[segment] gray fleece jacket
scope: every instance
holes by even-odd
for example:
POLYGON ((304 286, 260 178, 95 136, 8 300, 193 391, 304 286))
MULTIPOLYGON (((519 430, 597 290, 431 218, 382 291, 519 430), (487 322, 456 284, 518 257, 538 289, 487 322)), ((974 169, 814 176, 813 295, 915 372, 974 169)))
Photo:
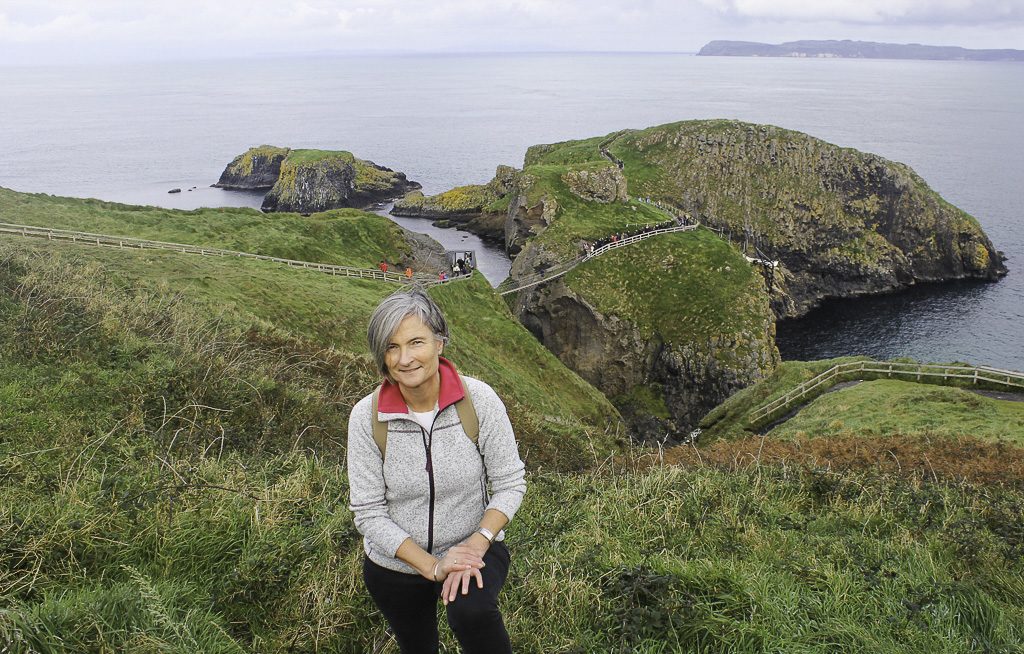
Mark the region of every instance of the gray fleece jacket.
POLYGON ((474 444, 462 428, 454 402, 464 396, 457 371, 449 361, 440 358, 441 389, 438 412, 431 430, 426 430, 413 420, 396 386, 384 381, 378 403, 378 419, 388 424, 386 455, 383 459, 373 438, 371 420, 371 394, 359 401, 352 410, 349 423, 347 459, 350 490, 350 507, 357 530, 364 536, 364 549, 371 561, 391 570, 417 574, 416 570, 394 556, 404 539, 411 537, 421 548, 438 557, 474 533, 486 509, 496 509, 512 520, 526 491, 524 468, 505 407, 493 389, 482 381, 463 376, 480 422, 478 442, 474 444))

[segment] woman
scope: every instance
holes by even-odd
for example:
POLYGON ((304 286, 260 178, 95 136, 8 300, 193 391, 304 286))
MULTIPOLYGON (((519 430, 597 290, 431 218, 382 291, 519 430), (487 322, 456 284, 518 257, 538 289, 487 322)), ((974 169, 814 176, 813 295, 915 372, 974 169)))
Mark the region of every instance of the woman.
POLYGON ((466 654, 512 652, 496 599, 510 567, 503 529, 518 508, 525 492, 524 468, 504 405, 488 384, 458 374, 453 364, 440 356, 449 339, 448 326, 438 306, 422 290, 408 290, 386 297, 372 314, 367 331, 370 351, 384 379, 379 389, 356 404, 350 415, 347 457, 352 509, 357 530, 364 536, 364 579, 369 593, 391 627, 404 654, 439 651, 436 605, 439 597, 445 604, 449 624, 466 654), (478 429, 466 418, 468 405, 475 413, 478 429))

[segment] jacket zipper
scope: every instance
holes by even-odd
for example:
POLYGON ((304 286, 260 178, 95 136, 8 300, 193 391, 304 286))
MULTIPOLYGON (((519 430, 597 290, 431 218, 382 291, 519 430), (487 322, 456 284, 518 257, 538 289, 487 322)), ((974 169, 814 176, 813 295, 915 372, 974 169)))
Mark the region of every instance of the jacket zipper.
POLYGON ((434 516, 435 506, 435 483, 432 459, 432 431, 437 418, 437 414, 435 414, 429 434, 420 426, 425 450, 426 460, 425 469, 428 475, 429 483, 429 499, 427 552, 432 554, 433 546, 434 516))

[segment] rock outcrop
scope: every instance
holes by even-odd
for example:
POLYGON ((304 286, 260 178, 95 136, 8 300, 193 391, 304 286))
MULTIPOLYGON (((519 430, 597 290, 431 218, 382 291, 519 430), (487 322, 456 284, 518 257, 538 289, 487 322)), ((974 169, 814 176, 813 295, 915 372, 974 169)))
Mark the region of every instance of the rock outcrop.
POLYGON ((585 169, 581 170, 570 170, 563 176, 563 180, 572 193, 583 200, 607 203, 618 201, 625 201, 627 197, 627 186, 626 179, 621 170, 616 167, 604 167, 595 171, 585 169))
POLYGON ((424 196, 420 191, 414 191, 394 203, 391 213, 397 216, 427 218, 440 225, 449 226, 453 225, 477 235, 486 241, 494 243, 503 243, 505 239, 505 225, 508 213, 508 195, 516 187, 518 170, 508 166, 498 166, 494 177, 488 184, 461 186, 433 196, 424 196))
MULTIPOLYGON (((624 172, 634 196, 651 198, 703 223, 719 229, 753 256, 781 262, 773 283, 780 294, 773 295, 773 306, 779 318, 802 315, 825 299, 894 291, 916 283, 968 278, 995 280, 1006 273, 1003 260, 974 218, 940 198, 910 167, 870 154, 839 147, 801 133, 775 127, 731 121, 689 121, 641 130, 623 131, 602 142, 612 155, 624 161, 624 172)), ((560 151, 546 146, 528 151, 528 164, 557 160, 560 151)), ((595 161, 601 156, 595 146, 592 156, 595 161)))
POLYGON ((364 208, 372 204, 391 200, 420 187, 418 183, 409 181, 405 174, 358 158, 346 151, 294 150, 266 145, 251 149, 230 163, 215 186, 238 190, 268 190, 262 205, 263 211, 288 211, 311 213, 346 207, 364 208))
POLYGON ((232 190, 268 190, 274 186, 280 174, 281 164, 289 153, 289 149, 266 145, 262 145, 250 149, 230 162, 222 173, 218 182, 212 186, 232 190))

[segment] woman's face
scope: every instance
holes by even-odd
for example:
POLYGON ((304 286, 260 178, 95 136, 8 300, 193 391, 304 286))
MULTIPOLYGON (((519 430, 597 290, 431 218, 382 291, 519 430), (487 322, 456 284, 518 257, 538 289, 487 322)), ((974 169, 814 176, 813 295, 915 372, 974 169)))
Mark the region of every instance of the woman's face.
POLYGON ((403 389, 415 389, 435 378, 438 371, 438 358, 442 350, 442 344, 425 324, 416 315, 409 315, 404 318, 389 341, 385 356, 385 362, 391 378, 403 389))

